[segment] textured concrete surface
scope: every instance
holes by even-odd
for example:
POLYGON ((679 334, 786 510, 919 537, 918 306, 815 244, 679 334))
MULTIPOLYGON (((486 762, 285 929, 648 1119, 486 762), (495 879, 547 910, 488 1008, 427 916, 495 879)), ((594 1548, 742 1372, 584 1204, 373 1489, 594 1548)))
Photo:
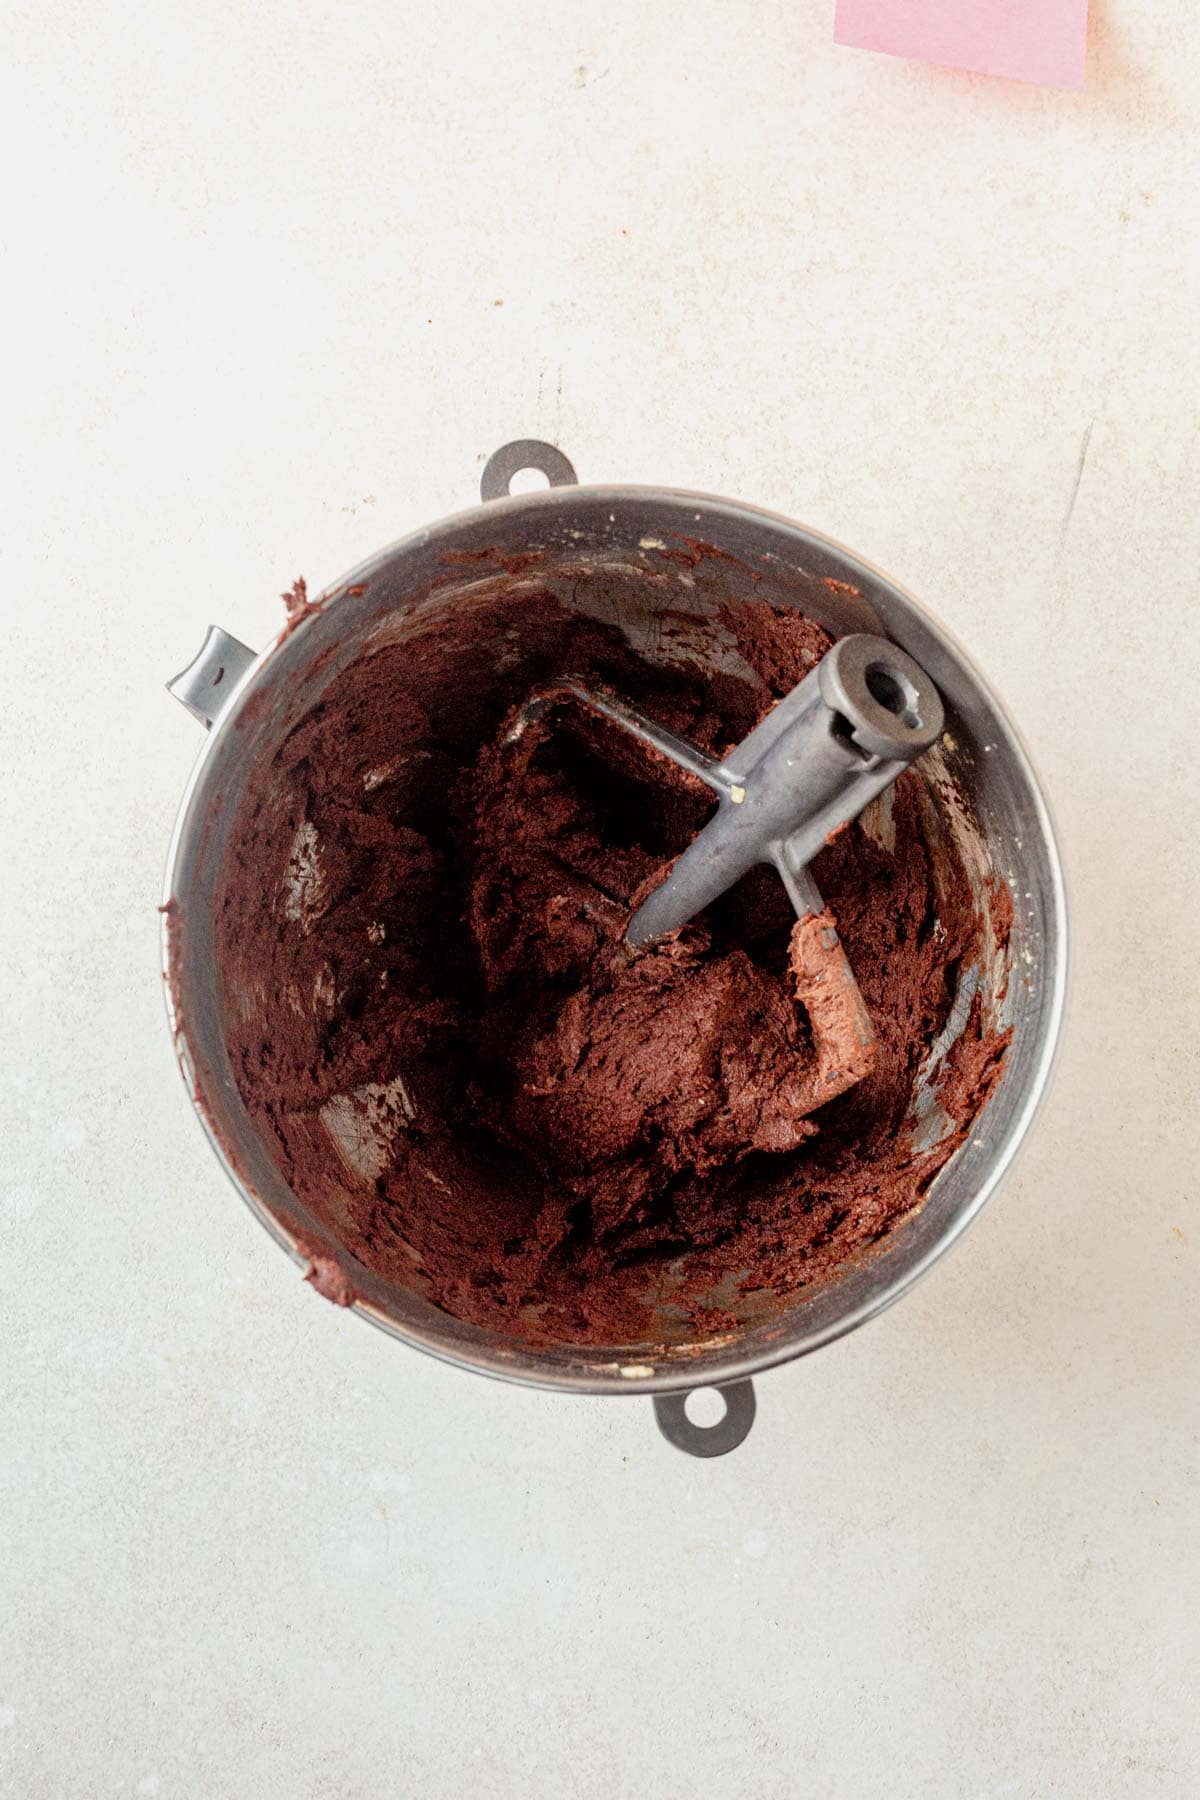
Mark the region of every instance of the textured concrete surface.
POLYGON ((558 1797, 1190 1796, 1199 1791, 1196 1352, 1200 1243, 1194 1168, 1197 864, 1192 746, 1197 686, 1200 56, 1185 0, 1094 0, 1086 94, 1047 93, 834 48, 829 0, 424 6, 232 0, 218 7, 48 3, 8 14, 7 99, 5 678, 0 720, 4 1043, 0 1071, 0 1794, 9 1800, 558 1797), (646 1403, 551 1399, 445 1371, 319 1302, 241 1207, 207 1152, 175 1072, 162 1017, 154 907, 174 808, 198 746, 195 726, 161 689, 214 620, 261 643, 294 575, 321 584, 405 529, 471 502, 486 453, 524 433, 560 441, 584 476, 701 486, 771 505, 847 540, 923 596, 973 650, 1018 715, 1055 801, 1072 875, 1076 952, 1072 1027, 1053 1097, 1016 1175, 954 1255, 905 1303, 842 1345, 760 1382, 758 1425, 740 1453, 704 1466, 659 1441, 646 1403))

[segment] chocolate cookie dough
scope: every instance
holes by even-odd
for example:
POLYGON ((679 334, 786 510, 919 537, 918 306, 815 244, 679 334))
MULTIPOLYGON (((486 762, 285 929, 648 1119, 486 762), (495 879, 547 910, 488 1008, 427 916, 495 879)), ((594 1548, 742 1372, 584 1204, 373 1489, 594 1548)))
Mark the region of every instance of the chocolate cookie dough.
POLYGON ((1005 1040, 982 1032, 977 1003, 940 1083, 951 1126, 934 1147, 917 1149, 910 1117, 918 1071, 943 1027, 980 923, 965 880, 947 858, 936 869, 927 840, 928 803, 919 766, 821 853, 814 871, 832 916, 796 924, 777 876, 759 870, 669 942, 633 956, 621 944, 631 910, 705 821, 714 802, 706 788, 581 707, 563 708, 512 736, 514 711, 533 689, 566 673, 603 680, 716 755, 725 752, 816 662, 830 641, 814 621, 752 600, 729 606, 722 620, 741 675, 643 662, 619 634, 537 594, 435 617, 346 670, 259 774, 225 861, 218 925, 230 1057, 245 1104, 270 1135, 290 1184, 344 1248, 381 1276, 419 1289, 456 1316, 537 1342, 625 1345, 661 1339, 663 1301, 698 1334, 735 1327, 741 1296, 768 1290, 781 1297, 829 1275, 914 1208, 969 1127, 994 1082, 1005 1040), (828 1101, 831 1068, 855 1053, 822 988, 821 936, 835 920, 878 1035, 854 1069, 857 1085, 828 1101))

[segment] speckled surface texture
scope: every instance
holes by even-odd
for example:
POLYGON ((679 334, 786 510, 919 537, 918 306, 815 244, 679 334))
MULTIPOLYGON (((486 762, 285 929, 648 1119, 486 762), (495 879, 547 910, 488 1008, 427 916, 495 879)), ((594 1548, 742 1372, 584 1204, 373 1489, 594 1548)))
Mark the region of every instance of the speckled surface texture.
POLYGON ((828 0, 758 8, 476 4, 446 20, 411 4, 83 12, 54 1, 10 25, 8 122, 21 141, 7 376, 6 691, 0 722, 7 1037, 0 1063, 0 1796, 5 1800, 368 1800, 737 1794, 739 1800, 1188 1797, 1199 1787, 1195 1322, 1200 1310, 1194 1156, 1197 864, 1190 730, 1200 663, 1194 589, 1200 551, 1195 170, 1200 149, 1200 57, 1183 0, 1094 0, 1087 92, 1049 93, 835 48, 828 0), (928 602, 974 653, 1018 716, 1055 804, 1072 880, 1076 941, 1072 1022, 1052 1097, 1011 1181, 945 1264, 889 1314, 834 1348, 762 1379, 756 1428, 734 1456, 700 1464, 661 1442, 646 1403, 554 1398, 471 1379, 404 1350, 314 1295, 228 1189, 186 1104, 163 1025, 154 903, 198 728, 161 690, 215 620, 254 644, 276 629, 279 590, 303 572, 316 590, 392 537, 472 500, 488 452, 525 433, 559 441, 585 477, 696 486, 773 506, 855 546, 928 602))

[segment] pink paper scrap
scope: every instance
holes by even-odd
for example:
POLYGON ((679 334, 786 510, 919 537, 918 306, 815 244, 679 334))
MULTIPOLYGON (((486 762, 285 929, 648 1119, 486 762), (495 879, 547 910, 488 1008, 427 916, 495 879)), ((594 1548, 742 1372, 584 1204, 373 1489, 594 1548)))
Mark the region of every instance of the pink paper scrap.
POLYGON ((836 43, 986 74, 1075 89, 1083 88, 1088 0, 837 0, 834 38, 836 43))

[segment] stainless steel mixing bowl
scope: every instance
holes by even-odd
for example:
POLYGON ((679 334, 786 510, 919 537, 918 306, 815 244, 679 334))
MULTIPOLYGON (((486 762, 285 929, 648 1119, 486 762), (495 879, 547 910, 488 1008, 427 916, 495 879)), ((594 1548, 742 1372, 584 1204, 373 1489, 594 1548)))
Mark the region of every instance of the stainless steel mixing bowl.
MULTIPOLYGON (((1032 1121, 1048 1077, 1062 1018, 1066 977, 1066 911, 1060 860, 1045 802, 1017 733, 963 651, 922 607, 877 570, 819 534, 756 508, 704 495, 637 487, 578 486, 567 458, 551 446, 525 440, 498 451, 483 473, 482 506, 414 533, 353 570, 259 656, 217 629, 170 690, 211 728, 185 794, 167 864, 163 951, 170 1020, 181 1068, 208 1138, 232 1182, 266 1229, 302 1265, 309 1259, 299 1244, 319 1243, 335 1254, 359 1294, 355 1310, 393 1336, 464 1369, 547 1388, 602 1394, 653 1394, 660 1427, 673 1442, 697 1455, 717 1455, 740 1442, 754 1419, 753 1373, 827 1345, 897 1300, 955 1240, 995 1190, 1032 1121), (835 1279, 785 1298, 747 1295, 742 1329, 700 1341, 664 1309, 663 1341, 599 1350, 528 1343, 455 1320, 413 1288, 385 1283, 350 1257, 290 1191, 234 1086, 222 1026, 222 986, 213 948, 213 904, 222 858, 249 777, 337 675, 374 643, 402 639, 407 618, 462 601, 491 583, 497 593, 549 588, 575 608, 618 625, 645 655, 719 662, 729 654, 715 617, 722 598, 748 594, 801 609, 836 633, 882 630, 913 655, 939 686, 948 713, 943 744, 924 759, 938 829, 950 834, 985 910, 990 883, 1008 882, 1015 907, 1010 942, 988 942, 975 965, 963 970, 950 1035, 977 987, 987 1022, 1013 1028, 1001 1078, 970 1136, 935 1179, 921 1207, 835 1279), (728 1410, 715 1427, 693 1425, 683 1410, 688 1390, 721 1387, 728 1410), (509 482, 523 468, 539 469, 552 485, 540 491, 510 496, 509 482)), ((931 1079, 917 1096, 917 1130, 932 1142, 944 1126, 931 1079)))

